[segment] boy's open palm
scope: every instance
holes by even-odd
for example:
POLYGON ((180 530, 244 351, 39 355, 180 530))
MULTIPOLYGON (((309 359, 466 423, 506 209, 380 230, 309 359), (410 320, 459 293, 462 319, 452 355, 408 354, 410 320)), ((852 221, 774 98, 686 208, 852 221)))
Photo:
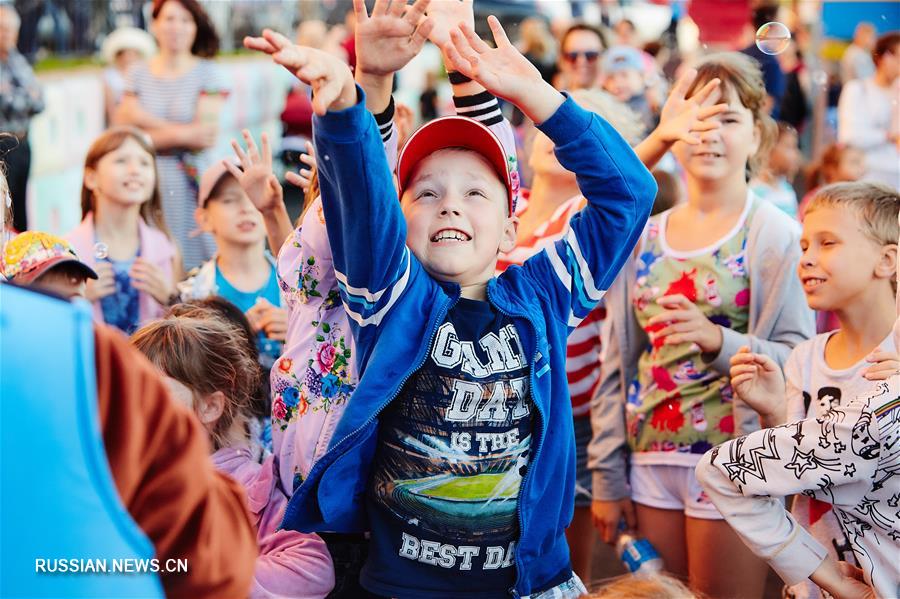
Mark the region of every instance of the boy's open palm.
POLYGON ((496 17, 490 16, 488 21, 496 46, 492 48, 478 36, 470 26, 463 24, 450 31, 451 41, 442 50, 462 74, 478 82, 490 92, 515 104, 537 123, 541 123, 552 115, 564 99, 561 95, 543 81, 539 72, 511 43, 496 17))
POLYGON ((240 146, 236 140, 232 140, 231 144, 240 162, 240 168, 229 161, 223 161, 224 166, 233 175, 256 208, 263 213, 273 208, 283 201, 283 192, 279 183, 272 170, 272 155, 269 141, 265 132, 261 136, 261 150, 257 147, 249 131, 244 129, 242 135, 247 146, 246 153, 240 146))
POLYGON ((356 67, 362 73, 381 76, 390 75, 404 67, 414 57, 418 54, 432 30, 433 20, 424 17, 429 0, 418 0, 409 8, 404 0, 376 0, 370 16, 367 11, 364 0, 354 0, 353 5, 357 20, 355 35, 357 60, 356 67))
POLYGON ((314 95, 312 106, 315 113, 321 117, 329 110, 342 110, 355 104, 357 100, 355 82, 348 65, 328 52, 294 44, 286 37, 266 28, 261 37, 244 37, 244 47, 269 54, 276 63, 286 68, 299 79, 313 87, 314 95))
POLYGON ((730 370, 731 384, 735 395, 749 405, 761 415, 766 418, 775 418, 784 411, 784 402, 785 382, 780 367, 770 358, 762 354, 752 353, 749 347, 743 346, 730 360, 731 366, 730 370))

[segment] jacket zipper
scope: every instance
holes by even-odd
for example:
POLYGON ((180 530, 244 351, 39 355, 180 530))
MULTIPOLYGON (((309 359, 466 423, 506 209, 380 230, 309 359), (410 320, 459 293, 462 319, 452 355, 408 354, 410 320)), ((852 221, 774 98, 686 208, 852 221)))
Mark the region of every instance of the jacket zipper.
MULTIPOLYGON (((536 408, 540 421, 540 441, 534 453, 534 458, 529 464, 522 482, 517 500, 517 512, 519 523, 519 538, 516 543, 515 558, 517 571, 515 586, 508 590, 511 596, 518 598, 520 596, 516 589, 519 585, 524 569, 520 557, 520 543, 524 529, 524 517, 522 513, 522 498, 526 493, 534 466, 537 462, 544 442, 544 435, 543 426, 545 418, 540 405, 532 399, 532 403, 536 408)), ((537 338, 536 329, 530 318, 524 314, 511 314, 499 306, 491 296, 490 287, 488 287, 487 294, 489 300, 501 313, 510 318, 520 318, 526 321, 530 326, 535 346, 534 352, 529 370, 528 385, 528 396, 532 397, 534 374, 538 354, 537 349, 537 338)))
MULTIPOLYGON (((457 301, 459 296, 452 298, 448 296, 432 327, 429 342, 416 366, 408 371, 388 401, 384 403, 359 427, 342 438, 334 445, 331 451, 327 451, 322 457, 323 458, 330 453, 335 452, 349 439, 370 425, 376 418, 398 395, 407 381, 424 363, 427 358, 430 348, 435 338, 438 326, 443 320, 449 310, 457 301)), ((290 502, 282 519, 281 529, 287 520, 294 515, 296 508, 292 509, 290 502)), ((312 475, 313 471, 322 464, 322 460, 318 459, 313 464, 308 477, 312 475)))
POLYGON ((349 433, 333 446, 335 450, 348 439, 356 435, 371 424, 384 409, 397 397, 410 377, 421 368, 426 360, 435 338, 438 327, 445 317, 449 310, 458 301, 458 295, 456 299, 448 297, 433 324, 428 342, 421 358, 414 367, 407 372, 387 402, 384 402, 360 427, 349 433))

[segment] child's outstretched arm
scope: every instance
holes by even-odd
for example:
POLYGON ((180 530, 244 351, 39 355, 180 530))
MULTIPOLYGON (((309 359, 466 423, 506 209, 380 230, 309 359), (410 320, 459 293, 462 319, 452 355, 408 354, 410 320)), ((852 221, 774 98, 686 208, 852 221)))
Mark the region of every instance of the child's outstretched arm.
MULTIPOLYGON (((351 320, 361 327, 379 324, 405 288, 411 267, 411 256, 405 245, 406 228, 377 126, 361 100, 365 96, 357 87, 347 65, 326 53, 293 45, 282 36, 266 30, 263 38, 247 39, 245 45, 271 54, 276 62, 285 66, 314 88, 315 144, 322 200, 335 269, 345 308, 351 320)), ((379 57, 382 62, 370 62, 366 68, 382 74, 394 71, 400 58, 407 61, 419 51, 427 36, 430 20, 422 18, 428 0, 420 0, 404 13, 405 3, 378 0, 370 18, 361 2, 356 4, 358 20, 373 19, 383 20, 392 27, 386 35, 395 49, 393 54, 379 57)))
POLYGON ((272 154, 268 137, 264 132, 261 136, 261 148, 258 148, 249 131, 244 129, 242 135, 247 147, 245 152, 236 140, 231 141, 232 148, 240 162, 240 168, 228 160, 223 160, 223 164, 236 180, 255 206, 263 216, 271 252, 277 254, 282 245, 293 230, 284 202, 282 188, 272 169, 272 154))
POLYGON ((478 82, 463 75, 445 49, 450 40, 450 32, 463 23, 474 29, 473 0, 443 0, 430 4, 427 13, 434 23, 428 40, 441 49, 443 61, 452 86, 453 101, 457 116, 465 116, 486 125, 499 139, 505 150, 508 158, 509 168, 516 172, 516 142, 512 127, 501 111, 498 99, 478 82))
MULTIPOLYGON (((405 0, 382 1, 375 3, 371 16, 367 12, 364 0, 354 0, 354 9, 357 19, 355 34, 355 46, 357 57, 355 80, 364 91, 366 107, 375 117, 391 170, 395 170, 398 152, 398 138, 393 131, 395 108, 392 93, 395 72, 403 68, 421 49, 422 45, 417 41, 410 42, 410 28, 413 22, 403 17, 406 6, 405 0)), ((427 37, 433 25, 433 19, 429 18, 417 32, 427 37)), ((421 18, 421 11, 428 6, 426 2, 414 9, 421 18)))
POLYGON ((464 74, 478 81, 489 91, 517 105, 556 144, 555 153, 562 166, 575 174, 580 189, 588 201, 588 206, 572 219, 570 232, 552 248, 533 257, 524 264, 526 271, 548 294, 560 320, 571 327, 577 326, 602 297, 637 241, 644 226, 656 193, 655 181, 623 138, 599 116, 585 111, 544 81, 535 67, 512 45, 495 17, 489 17, 489 23, 498 48, 492 49, 467 26, 451 32, 452 43, 446 49, 452 60, 464 74))
POLYGON ((697 76, 697 71, 689 68, 675 83, 661 111, 659 125, 639 144, 633 149, 648 169, 652 169, 671 148, 675 142, 681 141, 690 145, 697 145, 701 142, 697 134, 719 128, 721 123, 711 118, 727 110, 728 105, 724 103, 716 103, 720 97, 720 79, 714 79, 708 82, 688 100, 685 96, 697 76))
POLYGON ((492 48, 477 35, 471 26, 464 24, 450 31, 450 41, 441 49, 462 74, 476 81, 490 92, 515 104, 536 124, 542 123, 554 115, 566 98, 542 79, 538 70, 510 42, 496 17, 490 16, 488 20, 497 48, 492 48))
MULTIPOLYGON (((696 467, 697 478, 709 497, 731 526, 754 553, 766 560, 788 585, 795 584, 818 572, 816 583, 837 596, 843 596, 838 588, 827 588, 829 566, 819 570, 828 552, 785 509, 782 498, 790 494, 815 492, 818 498, 834 503, 837 496, 842 506, 853 506, 859 503, 872 487, 886 439, 881 439, 880 420, 894 417, 889 411, 881 415, 881 406, 890 407, 900 393, 900 376, 881 383, 874 397, 861 397, 819 419, 807 419, 774 428, 758 431, 722 444, 706 453, 696 467)), ((875 564, 863 564, 870 577, 875 564)))
POLYGON ((293 44, 287 37, 266 28, 261 37, 244 37, 244 47, 269 54, 276 63, 284 67, 299 79, 313 88, 312 106, 315 114, 321 116, 330 110, 339 111, 355 105, 358 99, 354 80, 348 66, 337 58, 323 51, 293 44))

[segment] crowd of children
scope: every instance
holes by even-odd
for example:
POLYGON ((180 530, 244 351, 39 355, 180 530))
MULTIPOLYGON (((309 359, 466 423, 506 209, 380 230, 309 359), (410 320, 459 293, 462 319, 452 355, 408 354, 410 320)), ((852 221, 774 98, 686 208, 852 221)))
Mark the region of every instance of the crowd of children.
POLYGON ((588 26, 568 32, 570 94, 556 90, 512 43, 496 17, 487 19, 493 44, 475 33, 472 1, 377 0, 369 13, 363 0, 355 0, 355 71, 332 53, 294 43, 269 29, 244 41, 312 89, 313 137, 307 170, 286 177, 305 193, 301 216, 292 224, 266 136, 232 141, 235 156, 215 162, 199 179, 195 231, 215 240, 216 255, 188 273, 163 217, 156 150, 140 128, 114 126, 93 142, 84 164, 81 224, 63 237, 27 230, 3 244, 3 276, 12 284, 91 304, 95 323, 117 328, 157 371, 172 400, 191 411, 206 434, 211 465, 240 484, 259 549, 248 591, 253 597, 487 597, 574 598, 588 594, 595 534, 612 544, 623 530, 648 540, 659 553, 666 574, 614 580, 592 597, 763 597, 769 565, 784 580, 788 597, 895 597, 900 590, 900 468, 900 297, 897 293, 900 193, 887 185, 862 182, 862 155, 850 145, 832 145, 808 174, 808 192, 799 203, 792 182, 801 168, 797 130, 772 120, 760 68, 743 53, 713 53, 681 72, 664 103, 651 100, 644 53, 623 44, 603 53, 600 79, 593 70, 602 52, 588 26), (431 120, 399 144, 392 80, 428 40, 440 48, 458 114, 431 120), (524 156, 500 102, 513 104, 537 129, 524 156), (816 314, 830 314, 835 326, 816 334, 816 314), (521 187, 519 161, 529 166, 528 190, 521 187))

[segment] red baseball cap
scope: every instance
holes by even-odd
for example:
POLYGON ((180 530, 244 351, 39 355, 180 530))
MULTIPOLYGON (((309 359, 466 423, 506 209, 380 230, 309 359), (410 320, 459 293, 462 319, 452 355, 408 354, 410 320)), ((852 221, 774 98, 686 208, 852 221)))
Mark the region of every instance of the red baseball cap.
POLYGON ((515 214, 515 191, 510 171, 511 163, 507 158, 507 153, 497 136, 486 126, 475 120, 461 116, 447 116, 433 120, 419 128, 406 142, 399 155, 397 173, 401 197, 418 163, 436 151, 449 148, 464 148, 477 153, 487 159, 507 189, 509 215, 515 214))

